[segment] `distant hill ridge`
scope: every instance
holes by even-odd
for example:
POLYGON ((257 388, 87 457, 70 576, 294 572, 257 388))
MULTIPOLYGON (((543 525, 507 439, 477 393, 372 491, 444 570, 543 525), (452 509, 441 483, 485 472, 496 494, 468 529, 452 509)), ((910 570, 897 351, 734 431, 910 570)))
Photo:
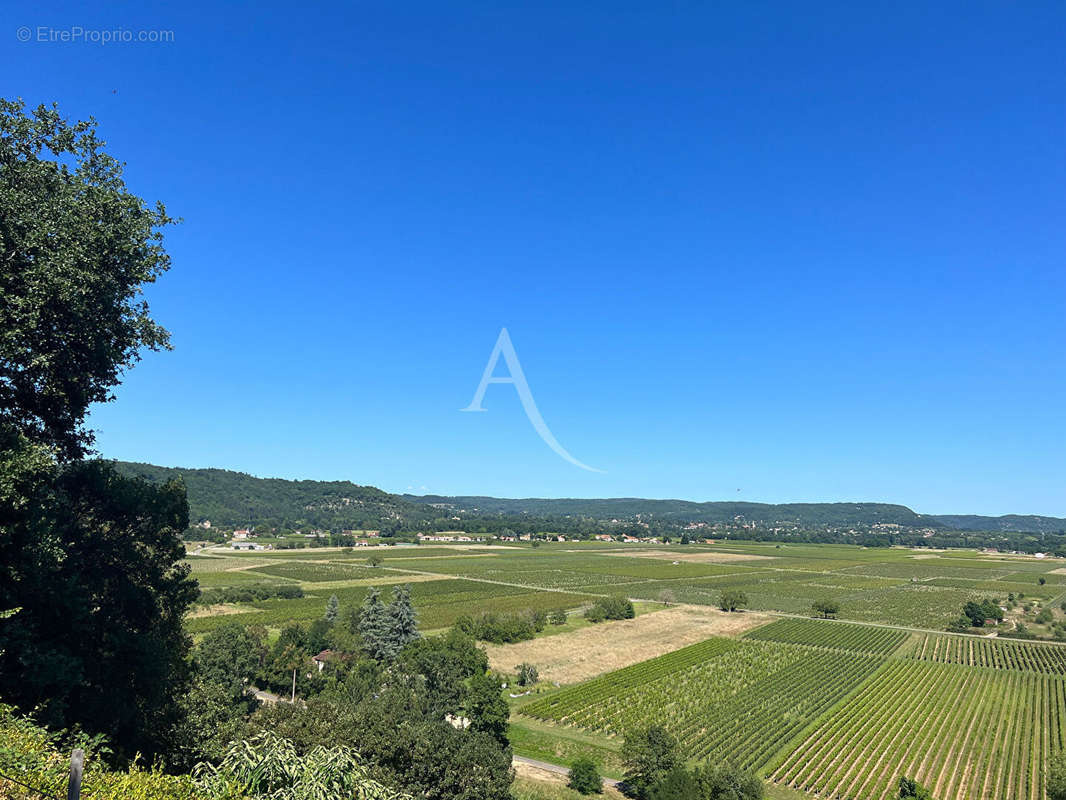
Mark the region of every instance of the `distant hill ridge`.
POLYGON ((699 502, 671 499, 617 498, 530 498, 512 499, 483 496, 399 495, 345 481, 292 480, 256 477, 245 473, 213 468, 173 468, 133 462, 115 462, 120 472, 158 482, 180 476, 184 479, 189 495, 191 521, 209 519, 217 525, 279 524, 373 529, 385 525, 416 525, 449 514, 464 516, 528 515, 542 517, 579 517, 608 520, 655 519, 677 523, 692 522, 725 523, 740 519, 761 524, 775 523, 816 526, 867 526, 885 524, 955 530, 1043 533, 1066 532, 1066 519, 1033 515, 922 515, 903 505, 882 503, 796 503, 778 504, 726 501, 699 502))

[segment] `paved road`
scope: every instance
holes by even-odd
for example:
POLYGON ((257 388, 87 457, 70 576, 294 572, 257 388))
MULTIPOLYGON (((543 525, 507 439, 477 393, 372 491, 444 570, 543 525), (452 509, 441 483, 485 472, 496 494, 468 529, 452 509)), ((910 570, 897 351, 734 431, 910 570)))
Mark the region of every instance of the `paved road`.
MULTIPOLYGON (((559 765, 515 755, 512 762, 525 764, 540 769, 562 775, 568 775, 570 769, 559 765)), ((606 777, 602 779, 607 786, 618 787, 620 781, 606 777)))

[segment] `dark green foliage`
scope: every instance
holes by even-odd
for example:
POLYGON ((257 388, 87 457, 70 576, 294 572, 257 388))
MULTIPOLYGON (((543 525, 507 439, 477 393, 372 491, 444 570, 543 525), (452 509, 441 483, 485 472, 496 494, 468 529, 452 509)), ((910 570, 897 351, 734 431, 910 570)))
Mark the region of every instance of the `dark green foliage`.
POLYGON ((141 348, 167 348, 168 334, 150 318, 141 288, 167 270, 171 261, 162 247, 161 228, 173 222, 161 204, 151 207, 125 189, 121 162, 104 152, 93 121, 69 123, 53 108, 40 106, 28 114, 23 103, 0 100, 0 266, 0 426, 20 431, 31 441, 53 447, 63 460, 81 458, 93 439, 82 423, 91 403, 108 401, 121 373, 137 362, 141 348))
POLYGON ((407 646, 402 652, 398 661, 401 667, 412 673, 423 675, 430 705, 444 713, 457 714, 462 704, 466 681, 475 676, 484 674, 488 668, 488 660, 484 650, 477 647, 474 639, 453 628, 446 635, 420 638, 407 646))
POLYGON ((650 800, 700 800, 699 788, 694 773, 682 766, 678 766, 671 770, 650 792, 650 800))
POLYGON ((963 633, 968 632, 972 626, 971 620, 967 615, 963 614, 947 626, 947 630, 950 632, 963 633))
POLYGON ((1048 800, 1066 800, 1066 752, 1059 752, 1051 757, 1047 765, 1047 775, 1046 790, 1048 800))
POLYGON ((826 619, 833 618, 840 612, 839 602, 829 599, 815 601, 812 605, 812 610, 819 616, 826 619))
POLYGON ((329 649, 331 641, 330 633, 333 626, 325 617, 313 621, 308 629, 305 648, 309 655, 315 655, 325 650, 329 649))
POLYGON ((242 697, 247 685, 255 678, 261 667, 265 655, 263 641, 251 629, 232 621, 206 634, 196 647, 193 654, 197 675, 206 682, 221 687, 232 701, 242 697))
POLYGON ((360 613, 359 629, 364 649, 372 657, 380 661, 392 661, 406 645, 418 638, 417 623, 411 600, 410 585, 393 588, 393 600, 387 605, 382 603, 377 588, 371 588, 360 613))
MULTIPOLYGON (((217 469, 166 468, 147 464, 123 462, 119 466, 123 473, 160 483, 180 476, 190 491, 190 518, 194 521, 210 519, 214 526, 233 527, 248 526, 291 529, 354 530, 382 530, 384 536, 388 522, 400 515, 409 525, 419 525, 438 516, 433 508, 411 503, 373 487, 361 486, 345 481, 297 481, 259 478, 243 473, 217 469)), ((329 544, 328 534, 321 543, 329 544)))
POLYGON ((497 675, 490 673, 472 677, 466 708, 471 730, 490 734, 494 738, 505 748, 508 744, 507 732, 509 715, 509 707, 502 693, 502 683, 497 675))
POLYGON ((691 770, 681 767, 674 768, 651 793, 651 800, 761 800, 765 794, 763 782, 756 773, 744 771, 727 764, 711 765, 707 764, 691 770))
POLYGON ((380 599, 380 594, 377 588, 371 588, 362 607, 359 620, 359 632, 362 639, 364 650, 372 657, 380 661, 389 660, 395 653, 392 649, 392 645, 389 635, 389 625, 387 609, 380 599))
POLYGON ((911 779, 905 776, 901 776, 898 783, 899 789, 899 799, 904 800, 911 798, 918 800, 933 800, 930 790, 911 779))
POLYGON ((745 593, 739 590, 729 589, 722 591, 719 596, 718 604, 722 611, 733 612, 737 611, 748 604, 748 599, 745 593))
POLYGON ((523 663, 516 666, 516 682, 518 686, 524 687, 536 684, 539 678, 539 673, 535 665, 527 663, 523 663))
POLYGON ((621 753, 625 771, 625 782, 638 800, 646 800, 652 797, 652 791, 672 771, 684 763, 676 738, 661 726, 653 725, 628 733, 625 739, 621 753))
POLYGON ((972 627, 984 627, 986 619, 1000 620, 1003 619, 1003 613, 998 603, 990 598, 980 603, 973 601, 967 602, 963 609, 963 614, 970 620, 972 627))
POLYGON ((271 584, 265 583, 238 587, 225 587, 201 589, 197 602, 201 605, 212 605, 224 603, 252 603, 269 599, 296 599, 304 597, 304 591, 299 585, 291 584, 271 584))
POLYGON ((564 625, 567 623, 568 617, 567 613, 565 609, 554 609, 549 615, 549 620, 552 625, 564 625))
POLYGON ((538 631, 533 614, 499 614, 492 612, 485 612, 475 617, 463 616, 456 620, 455 627, 476 639, 498 644, 522 641, 534 638, 538 631))
POLYGON ((420 635, 417 629, 417 618, 412 605, 410 585, 396 586, 393 591, 393 598, 387 609, 390 640, 391 638, 397 653, 414 640, 418 639, 420 635))
POLYGON ((631 619, 635 617, 635 612, 632 602, 625 597, 615 596, 601 599, 595 602, 585 613, 585 617, 591 622, 597 623, 606 620, 614 620, 631 619))
POLYGON ((184 492, 180 485, 155 486, 118 476, 106 462, 79 462, 61 469, 42 448, 17 435, 0 435, 0 608, 20 610, 0 625, 0 667, 6 700, 26 709, 38 708, 38 719, 52 727, 80 724, 88 731, 106 733, 121 756, 138 750, 150 756, 162 752, 168 730, 178 723, 177 697, 184 691, 187 675, 185 657, 190 644, 182 628, 182 618, 197 590, 181 560, 185 554, 179 537, 187 522, 184 492))
POLYGON ((583 795, 596 794, 602 793, 602 780, 596 765, 591 759, 582 757, 574 761, 570 768, 568 776, 568 786, 583 795))
POLYGON ((310 699, 306 708, 281 704, 258 711, 251 722, 254 728, 272 731, 295 742, 299 750, 306 751, 314 746, 344 744, 359 752, 388 782, 428 800, 510 800, 511 752, 490 734, 472 730, 458 731, 445 721, 425 690, 419 676, 391 669, 385 682, 354 696, 343 687, 336 687, 310 699))
POLYGON ((328 600, 324 614, 324 619, 331 624, 336 621, 339 613, 339 600, 336 594, 332 594, 328 600))

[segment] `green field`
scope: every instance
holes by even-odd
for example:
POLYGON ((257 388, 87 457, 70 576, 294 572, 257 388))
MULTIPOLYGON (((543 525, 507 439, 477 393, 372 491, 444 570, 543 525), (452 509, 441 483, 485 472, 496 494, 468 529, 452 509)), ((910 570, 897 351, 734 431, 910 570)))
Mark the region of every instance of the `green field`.
MULTIPOLYGON (((601 596, 618 595, 650 601, 642 610, 655 610, 661 602, 714 606, 724 588, 744 592, 750 609, 783 615, 736 638, 715 636, 572 686, 541 686, 535 695, 512 700, 514 752, 564 765, 578 755, 591 755, 611 774, 620 775, 619 747, 627 729, 657 721, 676 733, 689 759, 728 759, 766 774, 774 795, 885 800, 902 773, 931 785, 938 800, 1043 800, 1043 763, 1066 744, 1066 645, 944 633, 968 600, 1019 598, 1056 607, 1066 593, 1066 576, 1054 573, 1061 562, 963 551, 940 552, 827 545, 787 545, 731 542, 714 546, 586 544, 568 543, 471 549, 437 546, 374 549, 383 565, 370 568, 367 551, 317 550, 228 553, 190 558, 193 573, 207 587, 298 582, 306 596, 296 600, 272 599, 225 609, 240 612, 189 618, 187 628, 197 634, 229 620, 277 628, 290 621, 309 622, 321 616, 330 595, 337 594, 343 608, 361 604, 372 583, 387 594, 391 584, 409 581, 422 630, 440 630, 464 614, 581 608, 601 596), (828 598, 840 604, 840 620, 811 619, 811 604, 828 598)), ((548 639, 562 632, 580 633, 581 624, 546 629, 548 639)))
POLYGON ((1043 796, 1041 765, 1048 753, 1061 750, 1065 744, 1061 724, 1066 702, 1066 684, 1063 679, 1024 671, 986 669, 900 660, 896 661, 818 726, 771 773, 772 780, 819 796, 885 800, 894 794, 893 780, 900 774, 911 775, 930 787, 938 800, 964 800, 981 798, 1037 800, 1043 796))
POLYGON ((712 756, 729 760, 745 767, 760 767, 794 735, 881 665, 880 659, 817 648, 724 639, 710 639, 699 644, 603 676, 520 708, 521 714, 615 737, 654 719, 677 735, 690 759, 712 756))
POLYGON ((905 632, 889 628, 882 628, 851 624, 839 624, 823 620, 783 619, 746 634, 747 639, 811 645, 871 654, 889 654, 909 638, 905 632))

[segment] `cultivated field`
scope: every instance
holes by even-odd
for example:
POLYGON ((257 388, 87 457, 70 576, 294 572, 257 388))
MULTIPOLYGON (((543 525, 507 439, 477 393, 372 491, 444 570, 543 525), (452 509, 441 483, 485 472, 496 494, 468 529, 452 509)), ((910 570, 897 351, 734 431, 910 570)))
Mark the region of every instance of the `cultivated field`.
POLYGON ((705 607, 693 606, 676 606, 640 615, 634 619, 608 622, 574 631, 513 644, 486 647, 492 667, 505 672, 513 670, 516 664, 525 662, 537 665, 542 680, 563 684, 571 684, 657 656, 715 636, 735 636, 770 621, 771 617, 757 613, 729 614, 705 607))
MULTIPOLYGON (((968 600, 1016 601, 1012 614, 1035 630, 1051 631, 1030 619, 1041 606, 1063 621, 1066 580, 1060 561, 968 552, 726 542, 715 547, 568 543, 469 549, 441 545, 376 549, 384 563, 371 568, 366 550, 279 551, 189 557, 193 573, 207 589, 262 584, 299 585, 305 597, 220 605, 189 616, 186 627, 197 634, 230 619, 276 629, 293 620, 308 623, 321 616, 330 595, 337 594, 343 608, 361 604, 370 587, 409 582, 422 631, 444 630, 462 615, 565 609, 572 621, 525 643, 487 647, 493 667, 508 675, 522 661, 537 665, 542 679, 531 695, 512 698, 514 752, 565 764, 578 755, 591 755, 609 774, 620 775, 619 747, 627 729, 658 721, 677 734, 688 758, 728 759, 760 771, 772 781, 771 797, 799 795, 840 800, 887 800, 902 773, 931 786, 937 799, 1043 800, 1043 767, 1050 755, 1066 748, 1066 645, 944 633, 968 600), (632 619, 591 625, 574 615, 601 596, 620 596, 666 604, 632 619), (728 588, 747 595, 748 611, 730 615, 715 610, 720 593, 728 588), (840 621, 811 619, 812 603, 829 598, 840 605, 840 621)), ((554 778, 529 776, 527 796, 569 796, 554 778)))
POLYGON ((1037 800, 1043 796, 1041 765, 1049 754, 1064 747, 1062 726, 1066 689, 1063 679, 1024 671, 997 670, 897 660, 813 731, 771 774, 773 780, 820 796, 885 800, 894 794, 894 778, 906 773, 930 787, 938 800, 1021 799, 1037 800))
POLYGON ((520 707, 522 714, 616 737, 653 719, 671 730, 681 741, 689 757, 728 759, 746 767, 760 767, 797 733, 881 665, 879 658, 819 648, 715 638, 608 674, 520 707))

